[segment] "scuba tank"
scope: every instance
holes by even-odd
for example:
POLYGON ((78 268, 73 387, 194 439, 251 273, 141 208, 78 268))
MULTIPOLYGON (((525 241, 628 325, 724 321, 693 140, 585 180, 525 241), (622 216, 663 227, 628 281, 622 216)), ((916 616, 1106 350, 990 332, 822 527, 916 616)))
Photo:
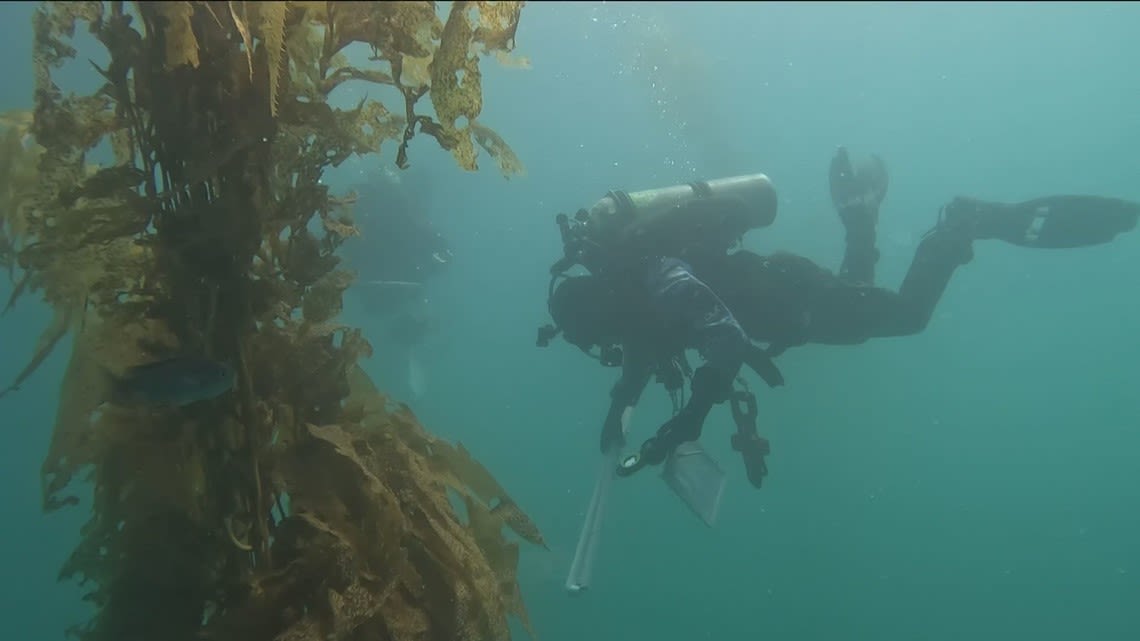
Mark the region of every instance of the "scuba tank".
MULTIPOLYGON (((777 195, 769 178, 761 173, 696 182, 634 192, 611 191, 587 209, 580 209, 573 218, 561 213, 556 216, 565 255, 550 268, 551 279, 547 298, 553 294, 556 281, 575 265, 580 265, 594 275, 603 272, 612 255, 622 250, 617 245, 624 231, 633 223, 646 223, 694 200, 706 198, 731 199, 739 202, 745 215, 742 223, 744 231, 767 227, 774 222, 777 211, 777 195)), ((558 333, 556 326, 548 325, 539 329, 538 345, 543 347, 558 333)))
POLYGON ((704 197, 737 198, 748 208, 748 230, 766 227, 774 222, 777 206, 775 190, 765 174, 753 174, 628 193, 614 190, 598 201, 588 210, 586 224, 599 241, 614 237, 623 229, 637 219, 654 218, 675 207, 695 199, 704 197))
POLYGON ((758 173, 690 183, 634 192, 611 191, 592 205, 589 210, 580 209, 572 220, 560 213, 556 220, 561 230, 565 256, 551 268, 552 275, 563 272, 578 263, 593 273, 597 272, 605 253, 613 249, 623 230, 633 223, 643 224, 691 201, 702 198, 721 198, 734 199, 743 204, 746 217, 744 224, 747 230, 767 227, 774 222, 777 211, 777 199, 775 189, 766 175, 758 173))

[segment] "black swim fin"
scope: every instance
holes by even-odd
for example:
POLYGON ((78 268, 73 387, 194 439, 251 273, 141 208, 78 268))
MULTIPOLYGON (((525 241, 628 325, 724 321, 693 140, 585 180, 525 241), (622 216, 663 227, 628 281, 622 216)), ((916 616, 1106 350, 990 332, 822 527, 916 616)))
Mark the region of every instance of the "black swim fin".
POLYGON ((1037 248, 1073 248, 1103 244, 1111 241, 1116 235, 1134 229, 1140 216, 1140 204, 1115 198, 1080 195, 1056 195, 1014 204, 995 203, 962 197, 954 199, 943 211, 945 224, 952 227, 964 226, 969 229, 973 239, 998 239, 1021 246, 1037 248))

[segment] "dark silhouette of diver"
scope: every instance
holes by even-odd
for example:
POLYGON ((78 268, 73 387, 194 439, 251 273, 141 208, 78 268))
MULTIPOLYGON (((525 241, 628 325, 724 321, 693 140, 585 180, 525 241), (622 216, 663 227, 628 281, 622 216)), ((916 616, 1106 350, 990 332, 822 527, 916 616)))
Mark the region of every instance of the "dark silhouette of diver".
POLYGON ((431 283, 452 266, 453 258, 450 244, 442 232, 429 218, 425 202, 431 187, 402 179, 377 178, 359 187, 355 208, 355 222, 361 236, 347 239, 343 247, 347 266, 358 274, 351 290, 360 302, 364 311, 384 337, 383 345, 393 351, 381 360, 405 365, 403 376, 412 398, 420 398, 426 391, 426 371, 419 358, 420 346, 440 330, 440 320, 428 295, 431 283))
POLYGON ((807 344, 858 344, 872 338, 911 335, 924 330, 955 269, 971 261, 973 241, 995 239, 1030 248, 1073 248, 1105 243, 1136 226, 1140 204, 1101 196, 1059 195, 1009 205, 959 196, 942 208, 937 224, 921 241, 898 292, 874 286, 876 222, 889 183, 884 163, 875 156, 855 167, 843 147, 832 158, 829 175, 832 201, 846 230, 845 254, 838 275, 798 255, 781 252, 763 256, 747 250, 729 251, 747 230, 770 225, 776 214, 776 192, 763 174, 627 194, 615 191, 572 219, 559 215, 566 256, 553 266, 548 308, 555 323, 539 329, 539 346, 561 333, 567 341, 610 366, 622 366, 622 376, 614 386, 600 441, 603 452, 625 444, 620 417, 635 404, 654 373, 674 396, 674 416, 617 468, 624 477, 647 465, 660 464, 681 443, 698 439, 711 407, 729 400, 738 426, 731 444, 742 453, 750 482, 758 488, 766 472, 767 440, 757 435, 755 396, 732 385, 744 363, 772 387, 784 382, 772 359, 791 347, 807 344), (686 349, 697 349, 706 362, 693 372, 684 358, 686 349), (688 403, 676 399, 686 377, 691 378, 688 403), (566 277, 565 272, 576 264, 588 268, 590 275, 566 277))
POLYGON ((376 180, 357 188, 355 224, 361 235, 345 241, 344 249, 347 265, 358 273, 354 286, 368 313, 387 319, 387 336, 401 344, 410 345, 419 343, 437 326, 436 320, 424 303, 425 283, 441 275, 451 264, 453 257, 449 243, 440 230, 428 218, 422 204, 404 184, 388 180, 376 180))

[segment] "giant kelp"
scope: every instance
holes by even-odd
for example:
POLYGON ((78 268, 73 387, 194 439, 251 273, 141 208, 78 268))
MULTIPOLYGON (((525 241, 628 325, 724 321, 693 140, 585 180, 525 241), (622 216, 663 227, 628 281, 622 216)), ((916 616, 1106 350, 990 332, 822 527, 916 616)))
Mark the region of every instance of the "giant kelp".
POLYGON ((500 137, 477 120, 482 104, 478 56, 511 50, 522 3, 454 2, 444 21, 429 2, 47 2, 34 13, 35 109, 4 118, 0 167, 0 259, 16 283, 11 301, 37 291, 56 313, 27 366, 6 393, 18 388, 70 330, 74 338, 49 451, 42 472, 46 511, 78 503, 80 474, 90 482, 93 513, 60 576, 83 583, 96 614, 74 633, 85 641, 212 639, 508 639, 508 614, 526 618, 515 574, 520 548, 502 535, 504 525, 532 543, 543 544, 537 528, 492 477, 465 449, 430 436, 406 407, 388 401, 356 363, 372 349, 360 330, 336 323, 342 295, 354 276, 338 266, 337 247, 355 231, 351 217, 321 182, 323 172, 354 154, 373 154, 392 143, 399 165, 407 165, 409 140, 421 133, 434 137, 466 169, 476 169, 475 139, 508 173, 521 167, 500 137), (108 374, 176 352, 231 361, 239 371, 237 388, 221 397, 179 408, 108 405, 101 390, 108 374), (77 54, 71 40, 81 24, 108 50, 109 63, 94 67, 104 84, 93 96, 63 93, 52 72, 77 54), (402 114, 367 99, 346 110, 330 105, 329 94, 348 79, 390 85, 403 97, 402 114), (343 52, 353 42, 371 47, 373 68, 350 66, 343 52), (422 97, 429 96, 436 118, 418 111, 422 97), (448 495, 453 491, 466 507, 460 516, 448 495))

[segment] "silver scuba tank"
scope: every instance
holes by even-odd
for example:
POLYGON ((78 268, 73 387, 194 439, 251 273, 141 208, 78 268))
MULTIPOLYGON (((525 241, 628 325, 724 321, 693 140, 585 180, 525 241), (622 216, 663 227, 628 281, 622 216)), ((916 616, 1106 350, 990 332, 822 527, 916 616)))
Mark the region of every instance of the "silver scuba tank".
POLYGON ((734 198, 743 202, 748 212, 747 226, 748 230, 766 227, 774 222, 777 211, 777 196, 773 185, 765 174, 754 174, 722 178, 635 192, 612 191, 592 205, 586 213, 586 225, 589 235, 594 242, 604 245, 614 238, 633 221, 658 216, 685 202, 704 197, 723 197, 734 198))

